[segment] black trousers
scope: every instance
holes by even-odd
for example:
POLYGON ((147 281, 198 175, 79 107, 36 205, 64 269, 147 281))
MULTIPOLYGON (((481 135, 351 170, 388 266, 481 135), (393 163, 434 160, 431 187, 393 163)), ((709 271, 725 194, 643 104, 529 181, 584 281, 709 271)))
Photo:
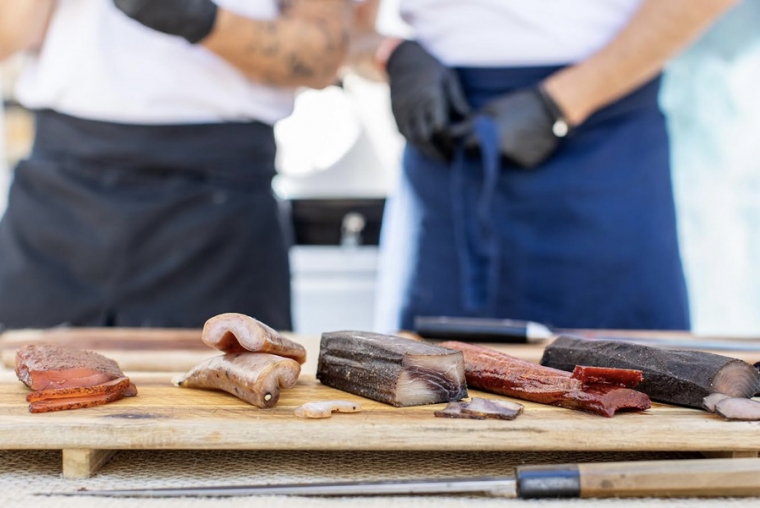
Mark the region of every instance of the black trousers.
POLYGON ((46 110, 36 114, 36 136, 33 151, 15 170, 6 212, 0 223, 0 325, 9 328, 46 327, 64 324, 75 326, 103 326, 200 327, 210 316, 225 312, 247 313, 277 329, 291 329, 288 251, 289 223, 272 191, 275 149, 272 127, 259 122, 214 124, 145 126, 84 120, 46 110))

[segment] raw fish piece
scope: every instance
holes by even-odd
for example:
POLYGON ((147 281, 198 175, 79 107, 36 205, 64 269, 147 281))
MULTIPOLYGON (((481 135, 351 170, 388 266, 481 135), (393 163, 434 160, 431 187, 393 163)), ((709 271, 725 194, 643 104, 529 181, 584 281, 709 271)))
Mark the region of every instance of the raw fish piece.
POLYGON ((540 403, 591 412, 602 416, 611 417, 620 409, 632 409, 643 410, 650 408, 650 400, 645 394, 627 388, 623 388, 610 384, 585 384, 579 380, 571 377, 570 373, 546 367, 513 357, 490 348, 458 342, 443 342, 442 346, 463 351, 465 360, 466 376, 468 386, 491 392, 540 403))
POLYGON ((703 399, 712 393, 723 393, 732 397, 752 397, 758 389, 758 371, 751 365, 741 360, 705 352, 667 349, 617 341, 588 340, 566 336, 562 336, 546 347, 541 361, 542 365, 572 372, 576 365, 580 365, 642 370, 644 378, 637 390, 647 393, 653 400, 701 409, 703 399))
POLYGON ((207 320, 202 331, 202 341, 209 346, 226 353, 260 352, 272 354, 293 359, 302 365, 306 360, 306 352, 304 347, 297 343, 286 338, 270 327, 259 321, 247 315, 235 313, 225 313, 213 317, 207 320))
POLYGON ((724 394, 718 393, 712 393, 703 399, 702 408, 714 414, 715 410, 715 406, 721 401, 730 397, 724 394))
POLYGON ((354 402, 342 400, 332 400, 328 401, 317 401, 305 403, 294 411, 295 415, 302 418, 311 418, 315 419, 330 418, 333 412, 346 413, 353 413, 361 411, 361 404, 354 402))
POLYGON ((259 408, 271 408, 279 401, 280 388, 289 388, 296 385, 300 372, 300 365, 292 359, 264 353, 248 353, 231 353, 211 358, 198 365, 186 374, 174 379, 174 384, 183 388, 218 389, 229 393, 259 408))
POLYGON ((399 407, 438 403, 458 400, 467 397, 462 353, 420 341, 393 336, 357 331, 342 331, 322 334, 317 372, 317 378, 327 386, 399 407))
POLYGON ((715 407, 715 412, 728 420, 751 421, 760 421, 760 402, 746 398, 727 398, 717 403, 715 407))

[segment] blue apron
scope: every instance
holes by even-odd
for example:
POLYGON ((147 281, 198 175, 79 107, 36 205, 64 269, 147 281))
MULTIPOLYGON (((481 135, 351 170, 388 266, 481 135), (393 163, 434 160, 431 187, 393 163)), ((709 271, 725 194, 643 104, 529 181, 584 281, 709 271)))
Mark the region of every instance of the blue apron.
MULTIPOLYGON (((668 138, 664 118, 658 106, 659 78, 615 103, 595 113, 569 136, 550 159, 534 170, 519 169, 499 157, 494 123, 482 116, 475 123, 482 147, 480 155, 459 152, 451 166, 428 158, 411 146, 406 147, 398 191, 389 199, 382 238, 377 329, 411 329, 415 315, 435 315, 527 319, 558 327, 638 329, 689 329, 690 323, 686 288, 679 250, 670 171, 668 138)), ((558 67, 457 70, 470 103, 476 109, 495 96, 538 83, 558 67)))

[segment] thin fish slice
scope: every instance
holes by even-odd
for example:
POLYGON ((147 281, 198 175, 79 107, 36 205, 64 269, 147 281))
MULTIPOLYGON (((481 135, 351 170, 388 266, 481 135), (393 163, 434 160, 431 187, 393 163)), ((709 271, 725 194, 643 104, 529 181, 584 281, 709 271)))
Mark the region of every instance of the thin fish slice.
POLYGON ((211 358, 198 365, 185 375, 175 378, 174 384, 183 388, 215 389, 225 391, 259 408, 271 408, 278 402, 280 394, 280 389, 293 387, 297 382, 300 372, 300 365, 292 359, 264 353, 232 353, 211 358))
POLYGON ((207 320, 202 331, 202 342, 225 353, 262 352, 293 359, 302 365, 306 360, 306 351, 303 346, 286 338, 270 327, 259 321, 247 315, 236 313, 225 313, 213 317, 207 320))
POLYGON ((356 402, 341 400, 330 400, 328 401, 317 401, 305 403, 294 411, 295 415, 301 418, 319 419, 330 418, 333 412, 344 413, 355 413, 361 411, 361 404, 356 402))
POLYGON ((472 413, 467 413, 463 412, 463 408, 467 406, 467 402, 455 401, 447 404, 447 405, 444 409, 435 411, 434 416, 438 417, 482 420, 486 419, 486 416, 482 414, 472 413))
POLYGON ((88 408, 106 404, 121 399, 126 395, 122 389, 121 391, 97 393, 75 397, 71 397, 59 399, 49 399, 34 401, 29 404, 29 409, 31 413, 37 413, 88 408))
POLYGON ((714 413, 716 409, 716 405, 723 400, 730 398, 729 396, 721 393, 712 393, 703 399, 702 408, 710 412, 714 413))
POLYGON ((317 372, 317 378, 327 386, 399 407, 438 403, 459 400, 467 396, 462 353, 424 342, 393 336, 357 331, 341 331, 322 334, 317 372))
POLYGON ((98 385, 83 387, 74 387, 36 391, 27 395, 27 401, 32 402, 61 399, 86 397, 96 395, 104 395, 117 392, 124 392, 126 393, 131 383, 127 377, 123 377, 98 385))
POLYGON ((487 418, 509 420, 513 420, 523 412, 524 406, 518 403, 491 399, 486 399, 478 397, 473 397, 470 402, 465 405, 462 409, 462 413, 471 414, 483 415, 487 418))
POLYGON ((728 420, 749 421, 760 421, 760 402, 746 398, 727 398, 717 403, 715 407, 715 412, 728 420))
POLYGON ((705 352, 667 349, 618 341, 587 340, 568 336, 562 336, 546 347, 541 361, 542 365, 570 372, 578 365, 642 370, 644 379, 636 389, 649 395, 653 400, 701 409, 703 399, 712 393, 721 393, 734 397, 752 397, 758 389, 758 371, 751 365, 741 360, 705 352))

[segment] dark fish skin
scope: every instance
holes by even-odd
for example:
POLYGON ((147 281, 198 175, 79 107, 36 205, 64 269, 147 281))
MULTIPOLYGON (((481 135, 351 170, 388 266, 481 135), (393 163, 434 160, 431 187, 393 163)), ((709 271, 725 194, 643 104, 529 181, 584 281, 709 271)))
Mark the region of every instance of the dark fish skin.
POLYGON ((643 380, 636 390, 646 393, 655 401, 701 409, 704 398, 714 392, 724 393, 732 397, 752 397, 758 389, 758 371, 751 365, 740 360, 706 352, 668 349, 616 341, 589 340, 568 336, 561 336, 545 348, 540 364, 570 372, 578 365, 642 370, 643 380))
POLYGON ((399 407, 410 405, 429 404, 454 401, 467 397, 467 390, 464 375, 464 361, 461 352, 406 338, 360 331, 339 331, 322 334, 317 371, 317 378, 324 384, 333 388, 399 407), (422 402, 409 402, 405 397, 404 389, 411 386, 427 391, 429 396, 422 402))

